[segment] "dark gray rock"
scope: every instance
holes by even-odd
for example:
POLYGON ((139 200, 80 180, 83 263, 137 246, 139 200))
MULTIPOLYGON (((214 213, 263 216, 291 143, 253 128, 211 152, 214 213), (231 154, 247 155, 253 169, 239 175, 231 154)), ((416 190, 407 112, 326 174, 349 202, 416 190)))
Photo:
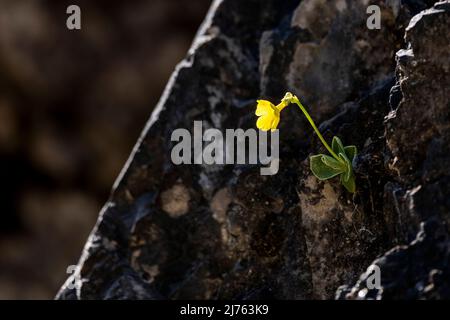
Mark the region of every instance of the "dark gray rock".
POLYGON ((58 299, 158 298, 179 299, 242 299, 267 298, 288 299, 333 298, 339 285, 338 298, 385 298, 448 297, 448 231, 449 203, 448 176, 444 169, 449 136, 448 55, 448 4, 440 4, 413 19, 406 31, 409 47, 397 55, 397 84, 395 78, 395 53, 404 46, 402 37, 411 17, 431 4, 421 1, 399 1, 379 2, 383 17, 381 30, 368 30, 366 26, 365 1, 251 1, 226 0, 215 2, 187 57, 177 68, 101 214, 79 262, 80 271, 65 284, 78 284, 77 290, 62 286, 58 299), (260 176, 258 166, 242 165, 227 166, 173 165, 170 159, 170 135, 175 128, 192 129, 194 120, 202 120, 210 127, 221 129, 255 127, 255 99, 262 97, 278 100, 287 90, 297 93, 320 122, 327 139, 338 134, 346 144, 355 144, 360 151, 354 162, 358 191, 352 196, 336 181, 319 182, 309 171, 308 156, 323 150, 299 112, 292 107, 283 111, 280 127, 280 171, 275 176, 260 176), (359 295, 364 278, 350 287, 374 260, 381 267, 383 290, 359 295), (426 295, 416 288, 417 280, 422 282, 426 295), (421 227, 421 231, 414 243, 408 244, 421 227), (412 274, 408 278, 396 279, 405 272, 412 274), (397 245, 400 249, 388 250, 397 245))
POLYGON ((391 100, 394 108, 386 118, 387 168, 394 173, 391 181, 385 185, 384 215, 391 218, 390 225, 395 227, 390 234, 395 235, 395 242, 401 244, 373 262, 381 269, 382 288, 370 290, 366 285, 367 278, 370 274, 364 274, 353 288, 341 287, 337 294, 338 298, 365 299, 448 299, 450 295, 450 240, 448 235, 450 218, 450 190, 448 166, 450 130, 450 35, 448 31, 450 27, 450 1, 439 3, 413 17, 406 30, 405 40, 408 44, 407 48, 397 52, 397 84, 391 91, 391 100))

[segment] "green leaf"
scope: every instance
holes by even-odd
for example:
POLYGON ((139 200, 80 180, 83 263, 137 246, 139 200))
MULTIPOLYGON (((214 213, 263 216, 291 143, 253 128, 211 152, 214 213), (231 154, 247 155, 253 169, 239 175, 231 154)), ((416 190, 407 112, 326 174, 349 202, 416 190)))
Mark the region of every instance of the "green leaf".
POLYGON ((340 180, 343 185, 349 192, 354 193, 356 189, 355 176, 354 176, 352 163, 357 154, 357 150, 356 146, 352 145, 345 147, 339 137, 334 136, 332 142, 332 150, 338 155, 339 159, 326 155, 321 154, 310 157, 310 164, 311 170, 316 177, 321 180, 327 180, 340 174, 340 180))
POLYGON ((355 178, 353 174, 351 174, 349 179, 346 182, 343 177, 345 175, 341 175, 340 177, 341 182, 343 185, 349 192, 354 193, 356 189, 356 187, 355 178))
POLYGON ((343 149, 345 149, 345 153, 351 162, 352 162, 357 153, 357 149, 356 146, 352 145, 348 146, 347 146, 343 149))
POLYGON ((327 165, 327 166, 337 170, 339 170, 343 172, 346 170, 346 164, 345 164, 342 162, 337 160, 333 157, 326 155, 322 155, 322 157, 321 159, 323 163, 327 165))
POLYGON ((329 166, 324 163, 322 159, 325 155, 321 154, 317 155, 315 155, 310 157, 310 168, 314 175, 320 180, 326 180, 338 175, 342 173, 343 171, 344 170, 339 170, 329 166))
POLYGON ((348 181, 352 173, 352 165, 350 161, 345 154, 346 153, 339 153, 339 156, 345 164, 345 167, 343 175, 343 179, 346 181, 348 181))
POLYGON ((334 136, 332 140, 332 150, 337 154, 341 153, 345 153, 345 149, 343 144, 339 137, 335 136, 334 136))

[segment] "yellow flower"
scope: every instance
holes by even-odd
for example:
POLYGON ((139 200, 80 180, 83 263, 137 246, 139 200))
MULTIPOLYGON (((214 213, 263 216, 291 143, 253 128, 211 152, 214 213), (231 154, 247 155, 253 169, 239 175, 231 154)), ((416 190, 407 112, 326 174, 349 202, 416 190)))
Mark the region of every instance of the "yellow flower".
POLYGON ((285 103, 287 105, 291 104, 289 103, 294 103, 299 102, 298 98, 296 96, 289 92, 287 92, 281 101, 285 103))
POLYGON ((284 98, 281 103, 276 106, 269 101, 265 100, 257 100, 257 108, 255 114, 259 117, 256 123, 257 128, 263 131, 271 130, 272 131, 276 130, 278 125, 280 121, 280 114, 281 110, 285 108, 291 102, 290 99, 286 99, 284 98))

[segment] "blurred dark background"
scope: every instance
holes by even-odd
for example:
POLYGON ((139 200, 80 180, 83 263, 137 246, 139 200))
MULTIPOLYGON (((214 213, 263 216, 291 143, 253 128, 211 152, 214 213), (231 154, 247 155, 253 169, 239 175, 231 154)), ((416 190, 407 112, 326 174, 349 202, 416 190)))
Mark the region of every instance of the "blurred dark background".
POLYGON ((112 184, 120 171, 176 64, 185 56, 190 44, 210 5, 210 0, 144 0, 122 1, 0 0, 0 256, 0 299, 52 299, 67 276, 67 265, 76 264, 85 241, 95 222, 100 209, 108 197, 112 184), (66 7, 72 4, 80 5, 82 29, 71 31, 66 28, 66 7))

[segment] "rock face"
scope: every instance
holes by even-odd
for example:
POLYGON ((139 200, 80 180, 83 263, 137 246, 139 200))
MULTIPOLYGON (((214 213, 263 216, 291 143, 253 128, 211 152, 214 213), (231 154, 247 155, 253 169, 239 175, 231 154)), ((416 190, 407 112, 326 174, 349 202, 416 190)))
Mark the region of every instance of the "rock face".
POLYGON ((87 243, 79 263, 79 269, 58 292, 58 299, 293 299, 450 298, 449 262, 450 176, 446 170, 450 124, 449 64, 450 52, 450 1, 434 4, 430 1, 381 1, 381 30, 369 30, 366 25, 368 1, 324 0, 286 1, 254 1, 222 0, 214 3, 186 59, 179 65, 113 190, 87 243), (192 130, 194 120, 203 120, 205 128, 251 128, 255 126, 255 101, 259 96, 277 100, 287 91, 295 92, 319 121, 327 139, 338 134, 346 144, 357 145, 359 152, 354 164, 358 191, 351 195, 336 181, 319 182, 309 171, 308 156, 321 151, 319 143, 299 111, 291 107, 283 111, 280 127, 280 171, 274 176, 261 176, 257 165, 174 165, 170 159, 172 131, 177 128, 192 130), (377 265, 381 272, 381 287, 367 289, 367 267, 377 265))
POLYGON ((450 133, 450 35, 448 31, 450 26, 450 2, 441 2, 415 16, 406 29, 405 39, 408 44, 407 49, 398 51, 396 56, 397 64, 397 82, 391 91, 392 110, 386 118, 386 127, 387 167, 394 172, 393 179, 384 185, 384 212, 386 217, 391 215, 390 225, 395 227, 396 242, 400 244, 373 262, 380 267, 382 276, 382 288, 371 290, 365 288, 367 274, 362 275, 357 285, 349 291, 344 286, 338 296, 356 298, 365 297, 399 299, 448 299, 450 295, 450 241, 448 232, 450 219, 450 177, 447 169, 450 133))

